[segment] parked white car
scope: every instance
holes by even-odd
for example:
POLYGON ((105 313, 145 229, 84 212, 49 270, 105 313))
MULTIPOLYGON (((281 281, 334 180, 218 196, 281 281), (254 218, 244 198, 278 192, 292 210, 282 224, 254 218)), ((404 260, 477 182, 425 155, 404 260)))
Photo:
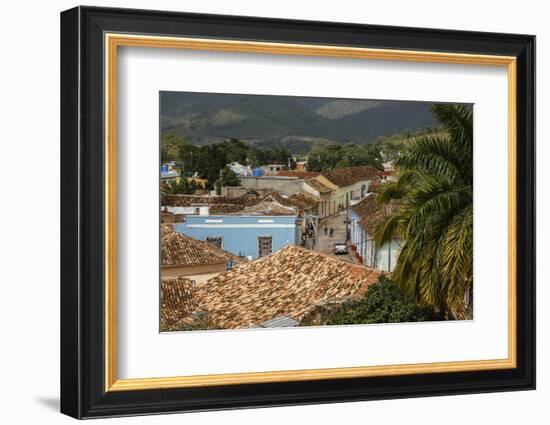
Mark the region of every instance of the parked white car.
POLYGON ((348 252, 347 246, 345 242, 340 242, 342 243, 335 243, 333 247, 333 253, 336 255, 340 255, 347 254, 348 252))

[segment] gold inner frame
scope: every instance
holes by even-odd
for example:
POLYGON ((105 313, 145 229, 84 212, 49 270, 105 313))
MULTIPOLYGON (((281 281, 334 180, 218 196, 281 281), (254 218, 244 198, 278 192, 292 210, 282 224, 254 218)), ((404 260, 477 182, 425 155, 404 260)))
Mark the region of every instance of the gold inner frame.
POLYGON ((105 41, 105 202, 105 391, 122 391, 243 384, 381 376, 491 370, 515 368, 517 363, 516 352, 516 251, 516 137, 516 58, 511 56, 501 56, 349 47, 206 39, 150 36, 106 33, 105 41), (400 61, 502 66, 507 68, 508 76, 508 357, 504 359, 444 362, 316 369, 202 375, 129 379, 118 379, 116 369, 117 356, 116 294, 116 164, 117 48, 121 46, 239 52, 290 55, 317 56, 400 61))

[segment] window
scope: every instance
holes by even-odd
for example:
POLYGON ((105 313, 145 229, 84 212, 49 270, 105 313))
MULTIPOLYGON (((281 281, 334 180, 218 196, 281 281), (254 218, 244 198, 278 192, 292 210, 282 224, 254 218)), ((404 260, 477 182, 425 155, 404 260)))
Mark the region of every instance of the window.
POLYGON ((221 237, 207 237, 206 240, 207 242, 212 244, 217 247, 221 249, 222 247, 222 242, 223 238, 221 237))
POLYGON ((259 237, 258 239, 259 251, 259 257, 263 257, 271 254, 272 252, 272 237, 259 237))

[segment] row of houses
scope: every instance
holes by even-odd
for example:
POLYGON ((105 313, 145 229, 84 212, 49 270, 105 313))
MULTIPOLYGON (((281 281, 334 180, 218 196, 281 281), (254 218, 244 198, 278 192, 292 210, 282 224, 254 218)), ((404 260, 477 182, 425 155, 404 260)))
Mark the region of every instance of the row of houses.
POLYGON ((337 169, 312 175, 306 171, 288 172, 281 176, 241 177, 241 186, 224 188, 221 196, 168 195, 163 198, 161 215, 163 223, 174 223, 175 231, 197 240, 208 242, 238 257, 254 260, 271 254, 287 246, 304 244, 305 235, 309 232, 316 234, 320 220, 343 211, 349 211, 351 245, 359 260, 369 266, 388 271, 393 270, 399 250, 397 242, 387 248, 388 256, 383 254, 384 247, 377 249, 372 241, 372 229, 365 225, 371 215, 380 213, 380 209, 370 211, 372 207, 362 208, 366 205, 377 204, 376 195, 368 191, 381 182, 381 172, 373 167, 366 166, 337 169))
MULTIPOLYGON (((222 187, 222 195, 228 197, 253 196, 259 196, 273 191, 277 191, 286 196, 291 196, 301 192, 306 192, 320 199, 317 214, 319 218, 328 217, 348 208, 352 203, 359 201, 365 197, 371 186, 375 186, 387 178, 388 172, 379 170, 372 166, 362 166, 341 168, 319 173, 302 170, 285 170, 281 164, 270 164, 253 170, 248 166, 235 162, 227 166, 236 173, 241 183, 239 187, 222 187)), ((161 173, 161 180, 165 182, 180 178, 174 167, 163 166, 161 173)), ((194 176, 186 178, 202 187, 206 186, 207 181, 194 176)))
MULTIPOLYGON (((289 196, 302 192, 315 196, 319 202, 316 214, 319 218, 328 217, 346 209, 352 204, 361 200, 368 194, 370 185, 379 183, 383 178, 383 173, 371 165, 336 169, 320 173, 313 173, 305 171, 289 171, 281 172, 276 176, 245 176, 240 178, 241 184, 239 191, 241 195, 255 191, 276 190, 284 195, 289 196)), ((225 194, 235 193, 236 189, 228 189, 225 194)))
POLYGON ((370 167, 353 167, 313 175, 299 172, 293 175, 250 177, 255 179, 253 187, 227 188, 222 196, 167 195, 162 198, 161 217, 164 222, 161 233, 161 330, 260 328, 323 324, 326 316, 344 303, 361 298, 372 284, 376 283, 382 271, 393 271, 399 252, 399 240, 378 248, 374 243, 373 234, 378 223, 398 208, 396 204, 384 205, 378 204, 378 195, 369 190, 382 182, 379 171, 370 167), (317 227, 321 218, 335 215, 344 210, 348 212, 350 247, 356 262, 347 262, 318 251, 299 247, 306 230, 317 227), (285 182, 275 188, 268 183, 285 182))

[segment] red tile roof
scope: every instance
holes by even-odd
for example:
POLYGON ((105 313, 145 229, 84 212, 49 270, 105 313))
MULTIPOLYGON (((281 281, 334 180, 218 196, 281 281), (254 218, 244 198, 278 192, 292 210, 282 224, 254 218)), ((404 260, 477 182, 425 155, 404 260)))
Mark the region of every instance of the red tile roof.
POLYGON ((264 198, 263 197, 263 201, 271 199, 279 203, 284 206, 292 208, 299 212, 309 209, 316 206, 320 202, 320 198, 303 191, 301 191, 290 196, 284 196, 279 192, 273 191, 264 198))
POLYGON ((197 240, 177 232, 173 231, 163 234, 161 240, 161 266, 167 267, 172 266, 190 266, 204 264, 219 264, 238 259, 238 257, 230 253, 220 249, 208 242, 197 240))
POLYGON ((162 199, 162 205, 171 206, 183 206, 206 205, 212 206, 215 205, 226 205, 224 204, 239 205, 242 207, 252 205, 256 202, 252 199, 246 198, 231 198, 223 196, 206 196, 184 195, 178 194, 180 195, 165 195, 162 199))
POLYGON ((198 307, 198 301, 195 297, 194 290, 194 284, 192 280, 181 277, 176 278, 162 278, 160 288, 160 302, 161 306, 160 313, 160 325, 161 331, 169 330, 183 317, 187 316, 198 307))
POLYGON ((334 184, 340 187, 349 186, 361 181, 366 181, 381 176, 381 171, 372 166, 359 166, 355 167, 339 168, 321 173, 321 175, 334 184))
POLYGON ((333 191, 333 189, 327 186, 320 181, 314 178, 310 179, 305 182, 307 184, 317 191, 322 194, 325 193, 329 193, 333 191))
MULTIPOLYGON (((210 328, 218 329, 247 328, 277 317, 284 316, 299 321, 318 305, 333 300, 361 298, 370 286, 377 282, 380 273, 374 269, 340 260, 321 253, 294 246, 288 246, 271 255, 245 264, 229 272, 223 273, 195 287, 193 293, 189 295, 191 301, 197 301, 197 308, 183 310, 179 323, 189 326, 194 321, 193 317, 199 313, 207 315, 210 328)), ((172 318, 175 313, 165 313, 172 318)))
POLYGON ((239 215, 255 215, 278 216, 283 216, 296 215, 296 211, 292 207, 284 205, 276 201, 270 200, 265 198, 261 202, 253 206, 247 207, 237 213, 239 215))
POLYGON ((299 192, 292 195, 288 198, 290 202, 297 206, 300 210, 306 210, 312 208, 316 206, 321 202, 320 198, 309 193, 304 191, 299 192))
POLYGON ((378 201, 378 193, 370 193, 368 196, 350 208, 360 216, 360 224, 368 233, 372 235, 376 229, 377 225, 385 219, 388 215, 393 213, 399 208, 399 204, 393 200, 388 204, 380 204, 378 201))
POLYGON ((317 176, 321 173, 308 171, 288 170, 281 170, 276 174, 279 176, 291 177, 295 177, 301 179, 312 178, 317 176))

